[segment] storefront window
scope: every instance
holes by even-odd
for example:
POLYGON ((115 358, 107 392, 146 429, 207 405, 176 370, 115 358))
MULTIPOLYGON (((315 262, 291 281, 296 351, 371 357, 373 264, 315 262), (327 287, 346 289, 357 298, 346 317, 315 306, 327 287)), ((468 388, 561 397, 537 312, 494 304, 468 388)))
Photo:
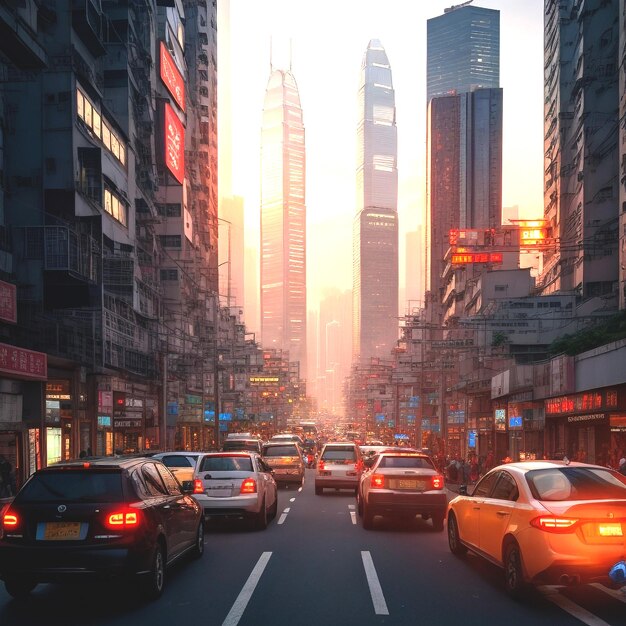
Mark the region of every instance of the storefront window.
POLYGON ((48 427, 46 430, 46 458, 48 466, 61 461, 61 428, 48 427))

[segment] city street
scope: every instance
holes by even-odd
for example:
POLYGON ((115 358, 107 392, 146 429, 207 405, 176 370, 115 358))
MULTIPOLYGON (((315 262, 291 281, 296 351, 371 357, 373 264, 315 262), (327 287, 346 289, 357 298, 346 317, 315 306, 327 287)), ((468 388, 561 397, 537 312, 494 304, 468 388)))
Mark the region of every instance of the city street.
POLYGON ((353 493, 326 491, 323 496, 314 496, 312 470, 308 470, 304 489, 284 488, 280 489, 278 515, 265 532, 230 526, 212 527, 205 534, 206 551, 203 560, 179 564, 169 572, 167 587, 161 599, 151 604, 138 599, 132 586, 101 584, 67 587, 40 584, 25 603, 14 601, 0 588, 0 623, 7 626, 76 625, 120 625, 226 624, 292 626, 326 624, 360 625, 375 624, 441 624, 574 625, 582 623, 596 626, 625 624, 626 606, 620 592, 589 586, 565 590, 544 588, 532 592, 523 604, 509 599, 502 588, 502 571, 471 555, 461 561, 448 551, 446 533, 433 533, 429 522, 393 523, 377 518, 374 531, 364 531, 356 514, 353 493))

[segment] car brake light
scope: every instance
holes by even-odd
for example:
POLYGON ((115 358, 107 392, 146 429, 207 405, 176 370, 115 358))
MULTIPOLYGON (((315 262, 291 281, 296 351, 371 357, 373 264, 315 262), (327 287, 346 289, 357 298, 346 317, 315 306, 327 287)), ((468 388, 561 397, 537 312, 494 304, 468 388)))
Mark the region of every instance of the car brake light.
POLYGON ((562 518, 550 516, 541 516, 533 519, 529 522, 532 526, 540 530, 553 533, 569 533, 575 531, 575 527, 579 520, 575 518, 562 518))
POLYGON ((444 487, 444 477, 440 475, 436 475, 432 476, 432 488, 435 489, 443 489, 444 487))
POLYGON ((374 474, 371 478, 371 487, 374 488, 383 488, 384 486, 384 475, 380 474, 374 474))
POLYGON ((3 517, 3 526, 6 528, 12 529, 17 527, 19 519, 18 516, 13 513, 6 513, 3 517))
POLYGON ((203 494, 204 492, 204 488, 202 480, 198 479, 195 479, 194 482, 193 494, 203 494))
POLYGON ((317 464, 318 469, 320 470, 324 470, 324 462, 323 460, 319 460, 317 464))
POLYGON ((257 492, 257 486, 256 481, 252 478, 247 478, 242 482, 240 490, 240 494, 251 494, 257 492))
POLYGON ((139 526, 140 520, 140 515, 138 510, 130 509, 126 509, 126 510, 109 513, 106 518, 106 525, 111 528, 116 529, 124 529, 126 528, 133 529, 139 526))

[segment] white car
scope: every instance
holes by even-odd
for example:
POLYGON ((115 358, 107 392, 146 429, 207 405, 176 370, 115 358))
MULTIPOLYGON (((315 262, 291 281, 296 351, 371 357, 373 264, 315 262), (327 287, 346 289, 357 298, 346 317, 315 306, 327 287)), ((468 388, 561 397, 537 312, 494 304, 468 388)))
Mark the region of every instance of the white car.
POLYGON ((157 453, 150 458, 158 459, 166 465, 175 476, 180 483, 193 480, 197 463, 199 459, 206 454, 203 452, 177 451, 157 453))
POLYGON ((277 487, 272 470, 256 452, 230 452, 205 453, 199 460, 194 477, 193 496, 203 508, 206 520, 225 518, 240 518, 252 520, 256 528, 265 529, 269 521, 275 517, 277 512, 277 487))
POLYGON ((363 464, 359 446, 353 442, 331 442, 324 444, 316 466, 315 483, 315 495, 321 495, 324 488, 343 489, 350 489, 357 492, 363 468, 363 464))

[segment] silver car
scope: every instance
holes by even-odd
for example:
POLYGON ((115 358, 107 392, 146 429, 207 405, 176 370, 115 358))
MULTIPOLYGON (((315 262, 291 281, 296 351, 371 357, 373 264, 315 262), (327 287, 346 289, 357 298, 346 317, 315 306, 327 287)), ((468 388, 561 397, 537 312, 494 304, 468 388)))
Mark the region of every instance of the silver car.
POLYGON ((352 489, 356 494, 363 467, 361 453, 358 445, 353 442, 329 442, 324 445, 316 466, 315 483, 315 495, 321 495, 324 488, 345 489, 352 489))
POLYGON ((275 517, 277 512, 277 489, 272 470, 257 453, 245 452, 218 452, 204 454, 198 463, 194 478, 193 496, 203 508, 205 519, 210 520, 222 518, 240 518, 252 520, 256 528, 265 529, 269 521, 275 517))

